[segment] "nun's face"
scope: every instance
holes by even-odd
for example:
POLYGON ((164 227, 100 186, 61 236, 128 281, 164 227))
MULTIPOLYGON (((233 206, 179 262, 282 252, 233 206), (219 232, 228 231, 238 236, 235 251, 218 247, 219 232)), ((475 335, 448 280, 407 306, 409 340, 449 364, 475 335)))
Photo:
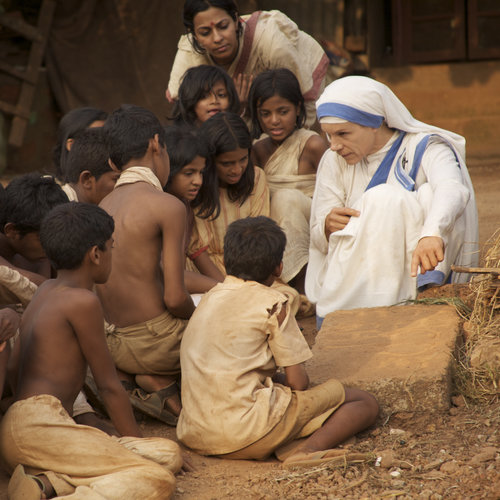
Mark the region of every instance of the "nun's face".
POLYGON ((377 133, 378 129, 359 125, 349 122, 330 124, 322 123, 321 128, 326 134, 330 145, 330 149, 344 158, 347 163, 352 165, 359 162, 368 155, 376 152, 379 148, 377 137, 377 133))

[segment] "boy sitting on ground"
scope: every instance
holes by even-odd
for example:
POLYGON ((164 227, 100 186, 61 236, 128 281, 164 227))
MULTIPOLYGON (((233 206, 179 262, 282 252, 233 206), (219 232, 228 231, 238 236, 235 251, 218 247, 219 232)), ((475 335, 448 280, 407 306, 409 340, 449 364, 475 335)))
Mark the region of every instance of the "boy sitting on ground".
MULTIPOLYGON (((68 198, 61 188, 51 176, 30 173, 17 177, 10 182, 5 190, 0 191, 0 305, 7 306, 18 304, 25 306, 29 303, 39 284, 51 277, 52 270, 40 242, 39 233, 42 220, 54 206, 68 202, 68 198)), ((92 408, 81 393, 76 400, 72 415, 78 423, 95 426, 107 432, 115 432, 110 425, 96 416, 92 408)), ((10 341, 0 355, 0 379, 6 375, 7 364, 11 349, 10 341)), ((17 357, 15 351, 12 357, 17 357)))
POLYGON ((19 326, 20 319, 16 305, 27 306, 39 284, 50 276, 50 265, 40 244, 39 231, 42 219, 54 206, 69 201, 52 177, 31 173, 14 178, 7 187, 0 189, 0 308, 2 306, 0 324, 0 399, 2 398, 8 363, 11 353, 11 344, 19 326))
POLYGON ((280 276, 286 236, 279 226, 269 218, 262 216, 237 220, 229 225, 224 241, 224 262, 228 275, 223 283, 217 285, 203 296, 185 331, 181 346, 182 388, 182 409, 177 428, 178 439, 199 453, 234 459, 262 459, 297 438, 308 436, 284 462, 288 464, 315 464, 332 460, 344 451, 331 449, 374 423, 378 412, 378 404, 372 395, 361 390, 344 388, 340 382, 333 379, 311 389, 303 363, 312 356, 307 344, 288 306, 286 297, 271 287, 274 279, 280 276), (283 367, 285 374, 283 384, 272 381, 278 367, 283 367))
POLYGON ((17 398, 2 420, 0 427, 0 454, 13 474, 9 486, 9 499, 40 499, 43 491, 46 498, 69 495, 73 498, 101 498, 112 499, 135 498, 162 499, 170 497, 175 487, 173 472, 178 471, 182 463, 177 444, 161 438, 139 439, 141 432, 134 419, 128 397, 118 378, 106 344, 102 307, 92 290, 95 283, 105 283, 111 270, 113 220, 105 211, 94 205, 73 202, 56 207, 45 219, 40 230, 40 240, 59 277, 41 285, 24 313, 20 336, 21 354, 17 398), (95 428, 75 424, 70 415, 74 401, 84 382, 88 366, 91 370, 107 411, 120 435, 130 437, 117 439, 95 428), (156 464, 149 458, 160 454, 156 464), (24 467, 29 467, 32 476, 25 473, 24 467))
POLYGON ((138 106, 124 105, 108 117, 103 129, 108 133, 110 159, 122 173, 113 190, 100 204, 114 219, 116 224, 113 269, 106 284, 97 286, 97 292, 102 302, 106 319, 111 326, 107 331, 108 346, 120 376, 131 390, 131 400, 134 407, 171 425, 175 425, 180 411, 180 399, 178 395, 176 381, 180 374, 179 348, 184 328, 195 307, 184 283, 184 234, 186 226, 186 209, 182 202, 170 194, 162 192, 169 176, 169 158, 165 145, 165 131, 153 113, 138 106), (139 387, 133 388, 135 382, 139 387))
POLYGON ((71 149, 67 156, 65 173, 67 184, 61 186, 71 201, 76 201, 99 204, 102 199, 113 190, 120 173, 115 167, 110 165, 107 143, 104 131, 100 128, 85 129, 75 136, 71 149))

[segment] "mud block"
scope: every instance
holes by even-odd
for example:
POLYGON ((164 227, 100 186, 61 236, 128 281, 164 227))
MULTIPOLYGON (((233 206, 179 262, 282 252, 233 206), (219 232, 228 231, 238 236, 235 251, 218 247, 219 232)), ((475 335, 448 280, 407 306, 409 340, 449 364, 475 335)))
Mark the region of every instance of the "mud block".
POLYGON ((459 337, 459 317, 454 308, 446 305, 411 305, 336 311, 326 316, 313 348, 313 358, 306 364, 311 383, 316 384, 331 378, 339 378, 347 387, 356 387, 371 392, 378 398, 382 415, 402 411, 434 411, 448 409, 450 405, 451 387, 451 370, 455 351, 459 337))

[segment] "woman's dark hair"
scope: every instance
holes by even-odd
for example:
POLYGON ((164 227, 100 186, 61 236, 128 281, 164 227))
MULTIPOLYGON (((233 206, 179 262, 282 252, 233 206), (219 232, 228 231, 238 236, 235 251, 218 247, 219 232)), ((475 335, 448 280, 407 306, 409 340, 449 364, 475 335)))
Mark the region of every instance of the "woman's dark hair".
POLYGON ((183 15, 183 22, 190 41, 195 51, 201 54, 205 53, 205 49, 203 49, 194 36, 194 17, 200 12, 206 11, 211 7, 218 8, 226 11, 233 20, 238 22, 237 35, 239 37, 241 33, 242 29, 241 21, 239 17, 237 5, 234 0, 186 0, 184 4, 183 15))
POLYGON ((215 115, 201 125, 199 131, 200 137, 210 146, 210 152, 205 170, 204 180, 198 201, 192 206, 198 208, 197 216, 208 218, 214 213, 209 211, 213 204, 211 197, 215 196, 215 214, 212 218, 217 218, 220 212, 220 205, 218 189, 219 183, 216 170, 215 160, 218 155, 240 149, 248 150, 249 155, 247 167, 238 183, 227 186, 227 191, 230 201, 237 202, 242 205, 253 191, 255 174, 253 164, 250 158, 250 152, 252 141, 249 131, 244 121, 238 114, 222 112, 215 115))
POLYGON ((107 117, 107 113, 100 109, 92 107, 80 107, 72 110, 65 114, 60 121, 57 132, 56 146, 53 149, 53 162, 57 178, 62 181, 65 181, 65 163, 69 152, 66 147, 67 140, 74 137, 77 133, 87 128, 95 121, 105 121, 107 117))
POLYGON ((185 125, 194 126, 197 120, 197 116, 195 111, 195 107, 198 102, 209 94, 217 83, 222 82, 225 86, 227 91, 229 102, 229 108, 226 110, 238 114, 240 107, 240 101, 234 83, 225 70, 217 66, 203 65, 189 68, 184 75, 178 91, 178 98, 174 106, 172 119, 175 125, 185 125))
POLYGON ((253 138, 259 138, 263 132, 258 117, 258 108, 268 99, 274 96, 278 96, 289 101, 293 104, 298 107, 299 111, 296 122, 297 128, 303 128, 306 117, 305 102, 301 91, 299 82, 293 72, 285 68, 280 68, 266 71, 258 75, 253 82, 249 91, 248 102, 250 110, 252 133, 253 138))

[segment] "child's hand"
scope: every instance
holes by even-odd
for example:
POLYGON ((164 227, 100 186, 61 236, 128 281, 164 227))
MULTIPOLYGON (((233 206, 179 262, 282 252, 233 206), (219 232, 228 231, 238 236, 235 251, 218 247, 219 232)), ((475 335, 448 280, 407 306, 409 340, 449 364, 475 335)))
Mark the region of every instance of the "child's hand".
POLYGON ((253 80, 254 76, 253 74, 244 74, 240 73, 233 78, 237 92, 242 108, 246 107, 249 92, 251 84, 253 80))
POLYGON ((412 257, 411 268, 411 277, 417 277, 418 269, 420 266, 420 273, 424 275, 426 271, 432 271, 444 258, 444 242, 441 237, 432 236, 428 237, 424 237, 420 239, 414 252, 412 257))
POLYGON ((327 241, 331 233, 344 229, 347 224, 350 220, 351 216, 358 217, 361 213, 357 210, 345 207, 334 207, 327 216, 325 220, 325 234, 327 241))

